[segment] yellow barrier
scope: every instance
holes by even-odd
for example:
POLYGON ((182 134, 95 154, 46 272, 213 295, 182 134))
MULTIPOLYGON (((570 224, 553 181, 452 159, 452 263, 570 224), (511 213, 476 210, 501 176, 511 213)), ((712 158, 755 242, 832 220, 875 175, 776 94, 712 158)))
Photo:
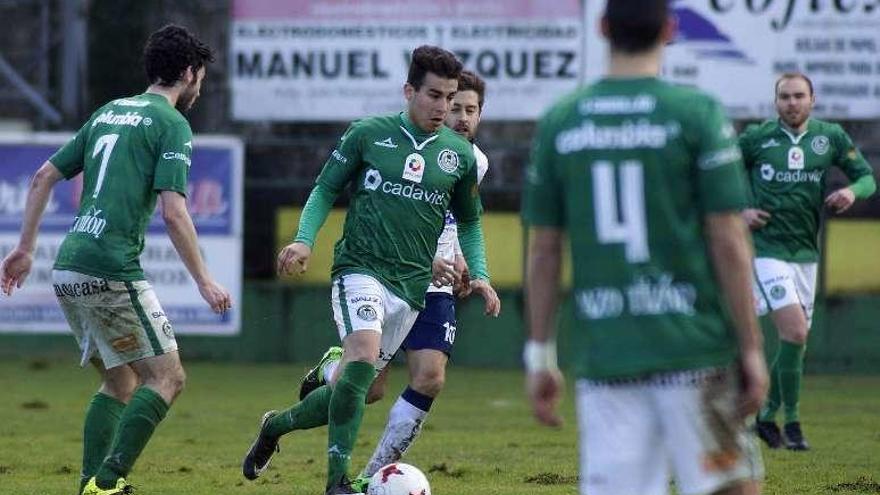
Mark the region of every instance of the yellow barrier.
MULTIPOLYGON (((493 285, 499 288, 518 288, 522 285, 523 255, 523 247, 522 230, 519 215, 514 213, 494 213, 484 215, 482 219, 484 230, 489 268, 493 285)), ((341 235, 345 214, 345 209, 333 209, 321 230, 314 248, 308 271, 301 276, 281 277, 294 283, 323 284, 329 283, 333 254, 333 245, 341 235)), ((276 252, 291 241, 299 221, 302 208, 281 208, 278 213, 276 221, 277 245, 276 252)))
MULTIPOLYGON (((877 248, 880 244, 880 222, 835 220, 827 223, 827 254, 824 268, 827 294, 879 291, 880 287, 880 260, 877 255, 877 248)), ((489 266, 493 285, 499 288, 518 288, 522 286, 523 256, 523 235, 519 215, 515 213, 489 213, 482 216, 489 266)), ((333 209, 318 237, 307 273, 301 276, 281 277, 289 282, 325 285, 329 283, 333 256, 333 244, 341 235, 345 214, 345 209, 333 209)), ((282 208, 277 215, 277 251, 291 240, 298 224, 302 208, 282 208)), ((567 254, 563 277, 563 285, 570 286, 570 271, 567 254)))
POLYGON ((880 257, 877 252, 880 245, 880 222, 868 220, 834 220, 826 223, 827 233, 826 256, 824 269, 826 290, 826 294, 834 294, 864 292, 875 292, 880 290, 880 257))

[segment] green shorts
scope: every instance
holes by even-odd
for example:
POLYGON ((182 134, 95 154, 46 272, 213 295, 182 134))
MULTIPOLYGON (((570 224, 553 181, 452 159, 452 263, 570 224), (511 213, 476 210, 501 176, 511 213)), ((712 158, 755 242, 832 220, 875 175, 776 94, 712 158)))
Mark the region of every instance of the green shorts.
POLYGON ((53 270, 53 282, 56 296, 82 352, 81 365, 85 366, 97 351, 107 369, 149 357, 160 355, 178 350, 172 327, 160 305, 152 287, 146 280, 126 282, 115 281, 71 271, 53 270))

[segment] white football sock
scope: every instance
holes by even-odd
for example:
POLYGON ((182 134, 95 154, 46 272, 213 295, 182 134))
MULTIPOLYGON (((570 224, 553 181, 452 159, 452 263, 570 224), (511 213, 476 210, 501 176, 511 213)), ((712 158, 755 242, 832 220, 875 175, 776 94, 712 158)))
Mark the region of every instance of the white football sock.
POLYGON ((424 421, 428 413, 412 405, 402 397, 398 398, 390 411, 385 430, 371 458, 361 475, 367 477, 371 476, 381 468, 400 459, 408 449, 420 432, 424 421))

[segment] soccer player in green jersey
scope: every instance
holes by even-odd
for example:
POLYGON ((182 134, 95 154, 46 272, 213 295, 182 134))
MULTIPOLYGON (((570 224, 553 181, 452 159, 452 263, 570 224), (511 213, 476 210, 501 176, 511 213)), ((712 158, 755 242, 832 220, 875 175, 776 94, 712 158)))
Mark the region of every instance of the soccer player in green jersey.
POLYGON ((743 215, 753 232, 756 253, 754 291, 760 315, 769 312, 780 338, 779 348, 771 366, 771 385, 767 401, 759 413, 756 428, 758 435, 772 448, 785 447, 792 450, 808 450, 809 446, 802 432, 798 410, 804 354, 813 312, 819 252, 818 237, 826 172, 832 166, 838 166, 853 183, 833 192, 824 199, 824 206, 838 213, 847 210, 856 199, 867 198, 876 190, 872 169, 840 125, 809 118, 815 99, 811 81, 804 74, 790 73, 780 76, 775 87, 775 101, 778 118, 748 128, 740 137, 740 143, 753 194, 753 207, 744 210, 743 215), (775 419, 780 406, 784 407, 784 435, 776 424, 775 419))
MULTIPOLYGON (((390 410, 385 430, 372 456, 353 485, 360 490, 366 490, 371 476, 385 466, 401 459, 419 435, 434 401, 445 385, 445 369, 452 351, 457 330, 455 297, 464 298, 471 294, 467 265, 461 252, 457 234, 457 222, 451 212, 447 212, 445 225, 438 241, 433 266, 435 282, 429 285, 425 298, 425 305, 400 348, 405 351, 410 382, 390 410)), ((485 95, 485 82, 471 71, 462 71, 450 111, 445 125, 473 143, 478 129, 485 95)), ((342 347, 333 347, 326 352, 320 362, 306 374, 301 383, 300 400, 316 388, 330 381, 342 356, 342 347)), ((368 404, 378 401, 384 396, 389 367, 385 367, 373 382, 366 399, 368 404)), ((475 288, 489 292, 481 294, 486 302, 485 313, 495 316, 500 309, 500 302, 491 286, 476 281, 475 288)), ((482 180, 489 167, 488 159, 474 142, 473 149, 477 161, 478 183, 482 180)))
POLYGON ((716 100, 698 91, 657 80, 663 48, 676 31, 666 0, 608 0, 600 26, 610 42, 610 67, 607 77, 560 100, 541 120, 527 177, 523 220, 528 224, 527 304, 530 339, 526 344, 527 389, 536 417, 543 423, 556 426, 561 421, 556 412, 562 385, 553 338, 563 241, 567 235, 573 269, 574 322, 570 344, 577 374, 577 405, 581 438, 581 493, 593 495, 651 495, 668 493, 670 470, 680 494, 758 494, 761 454, 744 421, 758 409, 766 391, 767 375, 751 291, 749 233, 740 213, 747 199, 743 170, 733 128, 716 100))
POLYGON ((231 295, 210 276, 198 248, 196 234, 185 204, 186 186, 192 148, 192 130, 183 114, 198 98, 206 64, 214 60, 210 49, 185 29, 171 24, 151 34, 144 51, 145 71, 150 83, 145 93, 112 101, 96 110, 76 135, 37 171, 27 197, 25 215, 19 244, 0 264, 0 286, 7 296, 24 282, 30 270, 39 224, 54 184, 83 173, 83 189, 78 215, 60 247, 52 275, 58 301, 82 350, 82 366, 91 361, 102 375, 102 384, 90 404, 85 417, 81 493, 85 495, 114 495, 132 491, 125 478, 186 381, 172 328, 140 266, 139 257, 143 249, 145 231, 160 195, 162 200, 162 214, 173 244, 206 302, 218 313, 231 308, 231 295))
POLYGON ((404 94, 408 104, 405 112, 355 121, 347 130, 321 172, 306 203, 295 240, 278 254, 279 272, 305 271, 314 240, 338 194, 350 186, 352 194, 341 239, 336 243, 332 277, 331 306, 344 351, 331 383, 317 388, 295 406, 279 413, 271 410, 264 415, 259 434, 243 461, 243 475, 254 480, 266 467, 281 436, 291 431, 329 425, 327 495, 358 493, 348 482, 350 458, 362 417, 366 394, 376 375, 392 358, 424 306, 426 288, 432 279, 431 267, 439 236, 444 227, 446 209, 451 210, 458 221, 459 240, 477 292, 489 292, 479 287, 489 284, 480 221, 481 208, 477 188, 477 167, 471 143, 443 125, 457 89, 462 64, 449 51, 425 45, 413 51, 404 94))

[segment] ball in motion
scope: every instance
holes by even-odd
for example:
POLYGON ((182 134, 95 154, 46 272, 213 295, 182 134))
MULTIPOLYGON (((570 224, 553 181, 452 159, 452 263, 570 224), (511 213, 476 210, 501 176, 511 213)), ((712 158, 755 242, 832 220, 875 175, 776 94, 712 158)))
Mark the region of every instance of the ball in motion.
POLYGON ((367 495, 431 495, 431 490, 426 477, 419 469, 411 465, 403 463, 393 463, 382 468, 374 474, 371 478, 367 492, 367 495))

